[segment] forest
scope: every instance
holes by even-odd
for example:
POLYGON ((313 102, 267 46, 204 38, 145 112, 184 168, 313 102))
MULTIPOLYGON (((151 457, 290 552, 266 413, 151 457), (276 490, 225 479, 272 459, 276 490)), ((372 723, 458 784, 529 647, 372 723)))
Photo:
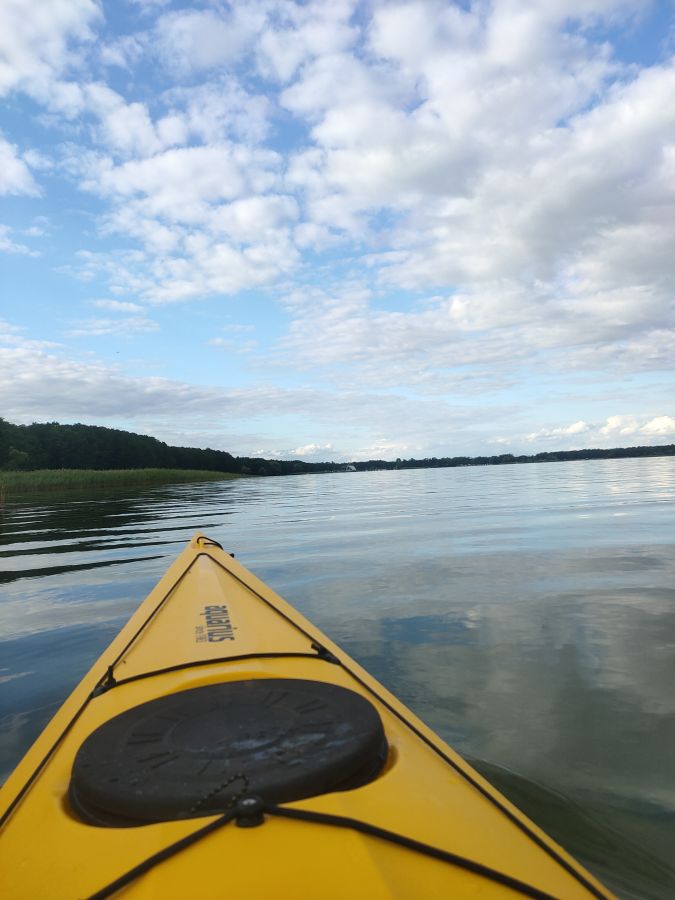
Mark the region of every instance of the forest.
POLYGON ((331 462, 311 463, 299 460, 283 460, 235 456, 225 451, 171 446, 155 438, 111 428, 79 424, 65 425, 54 422, 16 425, 0 418, 0 471, 24 471, 48 469, 79 469, 112 470, 149 468, 184 469, 261 476, 271 476, 318 472, 356 471, 390 469, 424 468, 533 463, 571 460, 675 455, 675 444, 656 446, 540 452, 534 455, 515 455, 511 454, 399 459, 393 461, 379 460, 357 461, 348 464, 331 462))
POLYGON ((7 470, 66 469, 111 470, 128 469, 183 469, 251 475, 284 475, 318 471, 340 471, 344 465, 328 463, 315 464, 299 461, 269 460, 258 458, 236 457, 225 451, 171 446, 155 438, 111 428, 79 424, 63 425, 55 422, 26 425, 14 425, 0 418, 0 469, 7 470))

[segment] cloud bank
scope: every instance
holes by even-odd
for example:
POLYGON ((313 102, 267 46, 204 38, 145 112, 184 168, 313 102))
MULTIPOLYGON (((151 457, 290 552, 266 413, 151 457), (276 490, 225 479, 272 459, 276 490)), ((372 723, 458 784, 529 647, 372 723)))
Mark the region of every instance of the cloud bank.
MULTIPOLYGON (((499 0, 462 4, 424 0, 392 3, 292 2, 126 4, 118 20, 92 0, 55 0, 28 15, 28 0, 8 0, 0 14, 0 95, 26 109, 40 126, 22 133, 10 122, 0 133, 0 193, 32 203, 48 202, 58 183, 84 209, 90 223, 55 270, 94 286, 99 317, 74 308, 61 318, 62 354, 51 361, 56 384, 64 366, 77 368, 82 341, 163 339, 173 304, 208 310, 219 327, 187 349, 197 361, 206 348, 228 361, 227 380, 213 391, 249 393, 251 411, 265 384, 283 385, 303 430, 279 446, 300 449, 366 453, 379 446, 387 456, 414 446, 430 454, 452 453, 458 443, 479 453, 489 442, 571 446, 622 438, 659 442, 672 434, 672 347, 675 342, 675 68, 671 45, 648 38, 658 4, 620 0, 499 0), (302 391, 314 391, 341 412, 333 434, 308 429, 302 391), (407 410, 410 424, 385 422, 364 432, 358 395, 407 410), (220 328, 247 305, 256 310, 254 330, 245 340, 220 328), (432 426, 419 410, 440 409, 441 421, 432 426), (629 42, 645 45, 631 58, 629 42)), ((109 365, 102 357, 89 365, 63 416, 88 416, 109 365)), ((0 227, 0 251, 20 258, 38 252, 9 220, 0 227)), ((27 375, 17 415, 51 415, 27 375)), ((266 441, 279 431, 270 421, 266 441)))

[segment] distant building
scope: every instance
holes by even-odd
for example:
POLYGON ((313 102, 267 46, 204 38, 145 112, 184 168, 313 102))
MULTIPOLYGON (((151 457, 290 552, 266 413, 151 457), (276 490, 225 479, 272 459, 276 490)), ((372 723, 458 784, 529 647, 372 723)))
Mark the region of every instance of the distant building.
POLYGON ((354 465, 350 464, 345 466, 344 471, 352 472, 356 472, 356 468, 354 465))

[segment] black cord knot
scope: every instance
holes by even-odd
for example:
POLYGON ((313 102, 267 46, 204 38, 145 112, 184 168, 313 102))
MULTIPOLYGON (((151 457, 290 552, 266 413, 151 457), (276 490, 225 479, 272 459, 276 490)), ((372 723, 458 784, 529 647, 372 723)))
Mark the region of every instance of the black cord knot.
POLYGON ((114 665, 109 665, 107 669, 106 674, 104 677, 94 689, 91 694, 92 699, 99 696, 116 686, 117 682, 114 676, 114 665))
POLYGON ((263 824, 264 818, 265 803, 261 798, 255 795, 247 795, 239 799, 235 807, 236 823, 238 827, 245 828, 256 827, 263 824))
POLYGON ((338 659, 327 649, 317 642, 312 642, 311 647, 317 654, 318 658, 324 661, 334 664, 340 664, 338 659))

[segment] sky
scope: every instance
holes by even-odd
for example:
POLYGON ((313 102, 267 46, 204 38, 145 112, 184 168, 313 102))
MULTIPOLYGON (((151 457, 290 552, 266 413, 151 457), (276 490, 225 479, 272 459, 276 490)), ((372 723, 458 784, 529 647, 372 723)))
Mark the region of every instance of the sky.
POLYGON ((675 443, 675 3, 671 0, 489 0, 385 2, 268 0, 181 2, 166 0, 0 0, 0 415, 12 422, 52 421, 106 425, 152 435, 173 444, 228 450, 239 455, 345 461, 675 443))

